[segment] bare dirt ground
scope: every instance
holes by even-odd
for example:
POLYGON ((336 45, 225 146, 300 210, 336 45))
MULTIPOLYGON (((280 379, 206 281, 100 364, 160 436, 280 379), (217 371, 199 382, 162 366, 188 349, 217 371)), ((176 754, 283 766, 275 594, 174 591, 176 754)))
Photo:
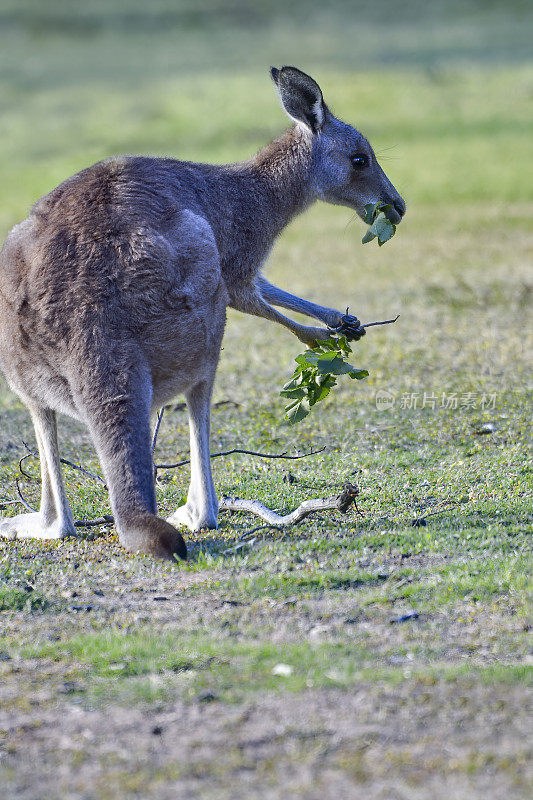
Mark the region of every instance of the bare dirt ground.
MULTIPOLYGON (((253 597, 238 591, 238 576, 229 568, 176 573, 161 565, 126 557, 110 538, 106 541, 67 543, 40 555, 50 605, 45 609, 2 612, 6 641, 30 642, 33 650, 0 653, 0 779, 6 799, 29 800, 133 798, 276 798, 287 796, 310 800, 339 797, 384 800, 526 798, 531 777, 531 712, 524 686, 480 680, 473 672, 449 676, 422 669, 445 659, 447 666, 492 666, 511 657, 508 636, 518 645, 524 623, 480 607, 476 613, 438 609, 392 625, 409 607, 403 602, 379 608, 363 606, 359 588, 301 596, 253 597), (284 691, 282 674, 277 687, 264 689, 247 670, 203 687, 187 683, 195 664, 172 669, 150 668, 140 677, 149 694, 138 699, 126 686, 135 678, 124 674, 125 663, 111 661, 105 682, 69 651, 37 651, 40 645, 68 643, 73 636, 118 630, 127 638, 145 624, 157 637, 172 633, 179 651, 181 638, 204 628, 225 652, 229 643, 246 643, 253 637, 272 643, 274 660, 296 663, 292 645, 365 647, 372 642, 372 664, 390 664, 388 677, 362 670, 344 685, 334 685, 339 664, 333 659, 329 665, 330 686, 311 679, 301 691, 284 691), (503 659, 496 638, 507 652, 503 659)), ((443 559, 417 556, 401 560, 414 568, 434 569, 443 559)), ((10 556, 23 566, 30 553, 21 548, 10 556)), ((395 559, 379 559, 379 570, 390 569, 395 559)))
POLYGON ((4 796, 29 800, 58 797, 83 798, 151 797, 159 799, 204 797, 255 798, 304 797, 308 800, 338 797, 398 800, 434 797, 445 799, 526 797, 520 776, 527 756, 527 738, 531 719, 524 709, 522 692, 516 689, 502 693, 490 685, 432 686, 408 682, 399 689, 362 683, 348 693, 331 690, 310 690, 298 696, 269 696, 234 707, 206 701, 190 705, 178 702, 161 712, 112 707, 101 710, 84 710, 66 699, 51 710, 39 709, 39 698, 35 699, 36 707, 24 713, 2 713, 2 726, 12 742, 9 753, 3 753, 4 796))

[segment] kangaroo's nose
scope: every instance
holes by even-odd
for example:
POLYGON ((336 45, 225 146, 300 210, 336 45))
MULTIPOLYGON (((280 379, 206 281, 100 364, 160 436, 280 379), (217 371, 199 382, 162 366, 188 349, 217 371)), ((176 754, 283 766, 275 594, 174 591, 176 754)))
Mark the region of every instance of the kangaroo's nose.
POLYGON ((397 219, 391 219, 395 224, 399 223, 404 215, 406 210, 406 206, 404 201, 400 195, 396 194, 395 196, 387 195, 383 196, 383 202, 387 204, 392 206, 398 217, 397 219))
POLYGON ((393 205, 394 208, 400 216, 401 217, 403 217, 405 213, 406 209, 406 205, 404 201, 400 196, 398 199, 394 200, 393 205))

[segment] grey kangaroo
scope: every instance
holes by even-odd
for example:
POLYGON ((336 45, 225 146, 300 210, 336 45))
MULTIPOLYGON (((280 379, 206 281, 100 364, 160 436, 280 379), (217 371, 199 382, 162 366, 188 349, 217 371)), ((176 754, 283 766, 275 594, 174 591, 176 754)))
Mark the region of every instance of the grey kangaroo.
POLYGON ((328 336, 334 328, 358 339, 359 320, 295 296, 272 285, 259 273, 275 240, 290 220, 318 199, 349 207, 362 215, 365 203, 381 201, 393 205, 392 221, 399 223, 405 211, 404 201, 383 172, 368 141, 357 130, 336 118, 325 104, 320 87, 312 78, 292 66, 270 69, 284 109, 296 124, 247 161, 224 166, 190 163, 172 159, 128 156, 110 158, 74 175, 36 203, 27 219, 12 229, 0 254, 0 363, 11 387, 28 407, 34 424, 40 457, 42 490, 40 511, 0 520, 1 537, 57 539, 74 535, 75 529, 61 474, 55 412, 63 412, 86 423, 103 469, 120 542, 129 550, 167 559, 186 558, 187 550, 177 525, 194 530, 217 527, 218 503, 211 472, 209 438, 211 396, 228 306, 282 324, 307 346, 328 336), (186 395, 190 428, 191 480, 186 503, 166 521, 157 517, 151 450, 151 421, 155 412, 178 393, 186 395), (325 327, 303 326, 274 309, 275 305, 318 319, 325 327))

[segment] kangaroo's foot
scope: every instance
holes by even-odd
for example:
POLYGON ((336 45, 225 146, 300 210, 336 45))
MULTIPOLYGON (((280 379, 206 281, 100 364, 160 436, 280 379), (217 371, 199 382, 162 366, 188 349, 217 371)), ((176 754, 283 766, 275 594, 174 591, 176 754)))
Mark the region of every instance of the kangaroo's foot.
POLYGON ((6 538, 11 540, 32 538, 44 540, 57 540, 76 535, 74 527, 68 522, 63 522, 57 519, 49 524, 44 524, 41 516, 39 512, 23 514, 7 519, 0 519, 0 537, 6 538))
POLYGON ((167 518, 167 521, 173 525, 181 525, 186 527, 192 531, 199 531, 203 529, 217 529, 218 525, 217 518, 217 511, 213 508, 200 509, 191 504, 187 503, 176 510, 172 515, 167 518))

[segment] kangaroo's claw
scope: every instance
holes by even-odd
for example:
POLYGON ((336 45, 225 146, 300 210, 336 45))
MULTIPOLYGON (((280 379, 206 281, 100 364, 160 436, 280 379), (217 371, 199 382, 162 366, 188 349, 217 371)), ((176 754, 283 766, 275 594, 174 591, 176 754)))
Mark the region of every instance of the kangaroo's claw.
POLYGON ((366 330, 361 325, 359 319, 352 315, 348 314, 341 315, 341 324, 330 329, 335 332, 335 333, 346 337, 347 340, 352 341, 357 341, 366 334, 366 330))

